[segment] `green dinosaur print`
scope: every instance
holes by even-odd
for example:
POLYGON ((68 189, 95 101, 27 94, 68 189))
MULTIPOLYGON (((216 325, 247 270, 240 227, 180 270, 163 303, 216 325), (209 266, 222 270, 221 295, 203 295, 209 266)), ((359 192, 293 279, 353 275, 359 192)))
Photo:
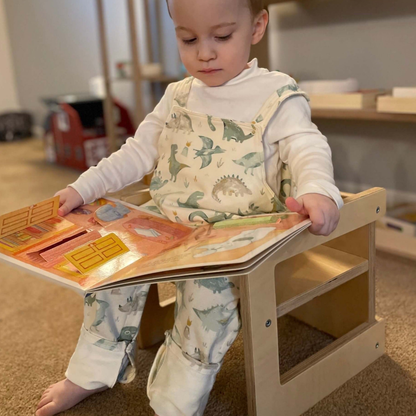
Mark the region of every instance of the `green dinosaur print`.
POLYGON ((251 175, 254 176, 253 172, 255 168, 260 167, 264 162, 264 153, 262 152, 252 152, 248 154, 237 160, 233 160, 233 162, 244 167, 245 167, 244 173, 247 174, 248 169, 251 169, 251 175))
POLYGON ((289 166, 285 163, 282 164, 281 173, 281 180, 280 187, 279 198, 282 203, 284 203, 286 199, 290 194, 292 185, 291 174, 289 168, 289 166))
POLYGON ((204 197, 204 193, 200 191, 196 191, 190 195, 185 203, 180 202, 180 198, 178 198, 177 202, 179 207, 186 208, 199 208, 198 200, 202 199, 204 197))
POLYGON ((183 151, 182 149, 181 155, 187 157, 188 155, 188 146, 184 146, 183 151))
POLYGON ((211 217, 208 217, 205 212, 201 211, 195 211, 188 216, 190 222, 191 222, 197 217, 201 217, 205 222, 210 223, 214 223, 220 221, 221 221, 232 218, 235 215, 231 213, 230 214, 222 213, 218 213, 218 214, 211 217))
POLYGON ((216 131, 216 127, 212 124, 212 116, 208 115, 207 116, 207 121, 209 126, 212 131, 216 131))
POLYGON ((240 216, 243 216, 259 214, 263 214, 263 211, 260 210, 259 206, 256 206, 255 203, 250 203, 249 208, 250 209, 245 211, 247 212, 243 213, 240 209, 239 207, 238 211, 238 215, 240 216))
POLYGON ((224 290, 226 290, 235 287, 235 285, 231 282, 229 282, 227 278, 223 277, 218 277, 220 278, 216 278, 198 279, 194 280, 194 284, 197 284, 200 289, 202 286, 210 290, 215 294, 216 292, 220 293, 224 290))
POLYGON ((243 180, 238 177, 234 177, 234 173, 232 176, 225 176, 219 179, 214 186, 212 191, 212 195, 213 199, 220 203, 221 201, 218 196, 221 191, 225 195, 231 196, 233 195, 237 197, 240 196, 244 196, 244 194, 252 195, 252 191, 244 184, 243 180))
POLYGON ((272 197, 271 202, 273 205, 273 211, 276 212, 287 212, 288 210, 286 206, 275 196, 272 197))
MULTIPOLYGON (((169 194, 166 194, 162 195, 158 193, 157 193, 152 196, 153 201, 157 206, 159 208, 163 205, 165 200, 169 194)), ((163 216, 163 212, 161 212, 162 214, 163 216)))
POLYGON ((136 316, 137 312, 143 312, 147 297, 147 291, 139 291, 141 292, 137 294, 133 297, 135 298, 130 297, 128 298, 126 303, 123 305, 119 305, 118 309, 122 312, 127 313, 128 315, 132 313, 136 316))
POLYGON ((264 119, 262 115, 261 114, 256 118, 255 122, 257 123, 260 123, 264 119))
POLYGON ((178 94, 174 99, 178 104, 181 107, 185 107, 187 101, 188 95, 188 94, 189 93, 185 92, 181 94, 178 94))
POLYGON ((284 190, 284 186, 287 185, 291 186, 291 179, 285 179, 281 181, 280 195, 284 198, 284 199, 288 197, 288 196, 284 190))
POLYGON ((224 329, 224 327, 238 314, 237 308, 229 310, 223 305, 218 305, 208 309, 204 310, 200 310, 193 308, 194 311, 202 323, 204 330, 208 332, 210 330, 214 332, 218 332, 224 329))
POLYGON ((185 290, 186 286, 186 281, 178 281, 180 282, 176 282, 176 290, 177 292, 176 303, 175 307, 177 307, 177 312, 179 312, 182 308, 186 308, 184 297, 185 290), (179 293, 180 295, 180 305, 179 302, 179 293))
POLYGON ((138 331, 138 327, 132 326, 127 326, 122 328, 119 336, 117 339, 117 341, 124 341, 131 342, 134 338, 138 331))
POLYGON ((149 188, 151 191, 160 189, 168 183, 168 179, 163 181, 160 170, 153 175, 149 188))
POLYGON ((207 137, 203 136, 199 136, 203 142, 203 146, 202 149, 198 150, 199 149, 192 149, 196 152, 194 159, 198 157, 200 157, 202 161, 202 165, 201 165, 200 169, 202 169, 210 165, 212 161, 212 155, 215 154, 219 153, 223 153, 226 151, 218 146, 218 144, 213 150, 213 140, 207 137))
POLYGON ((100 339, 94 343, 94 345, 106 350, 113 351, 117 346, 117 342, 104 339, 100 339))
POLYGON ((94 302, 96 299, 96 293, 87 293, 84 299, 84 304, 90 306, 92 306, 94 302))
POLYGON ((190 134, 190 133, 194 131, 192 127, 192 121, 188 114, 185 113, 185 112, 179 111, 176 113, 171 114, 171 119, 167 122, 165 123, 166 127, 167 128, 172 129, 172 130, 177 132, 180 130, 184 133, 190 134))
POLYGON ((195 347, 194 352, 193 354, 183 353, 190 357, 200 362, 209 364, 208 359, 205 353, 198 348, 195 347))
POLYGON ((185 168, 189 167, 188 165, 182 164, 177 161, 175 156, 177 152, 178 147, 177 144, 172 144, 171 147, 171 154, 168 160, 169 164, 169 172, 171 173, 171 177, 170 180, 174 182, 176 182, 177 176, 180 171, 185 168))
POLYGON ((225 119, 222 119, 224 126, 223 140, 227 138, 227 141, 234 140, 237 142, 243 143, 244 141, 249 139, 253 137, 254 136, 253 132, 246 135, 244 133, 240 126, 237 125, 234 121, 225 119))
POLYGON ((279 97, 281 97, 285 91, 291 91, 295 92, 299 90, 299 89, 298 85, 294 84, 288 84, 280 88, 276 91, 279 97))
POLYGON ((154 212, 162 215, 162 214, 158 207, 156 206, 148 206, 144 207, 144 208, 152 212, 154 212))
POLYGON ((99 305, 99 308, 97 309, 95 318, 91 326, 96 327, 98 326, 104 321, 105 317, 105 312, 108 307, 109 307, 109 303, 96 299, 96 301, 99 305))

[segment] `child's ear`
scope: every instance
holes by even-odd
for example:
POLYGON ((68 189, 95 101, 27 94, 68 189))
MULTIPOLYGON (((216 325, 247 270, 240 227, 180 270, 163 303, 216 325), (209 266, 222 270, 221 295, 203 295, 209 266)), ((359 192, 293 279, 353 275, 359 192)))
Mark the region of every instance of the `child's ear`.
POLYGON ((253 23, 253 29, 252 40, 251 44, 254 45, 260 42, 264 35, 266 30, 269 18, 267 10, 263 10, 254 18, 253 23))

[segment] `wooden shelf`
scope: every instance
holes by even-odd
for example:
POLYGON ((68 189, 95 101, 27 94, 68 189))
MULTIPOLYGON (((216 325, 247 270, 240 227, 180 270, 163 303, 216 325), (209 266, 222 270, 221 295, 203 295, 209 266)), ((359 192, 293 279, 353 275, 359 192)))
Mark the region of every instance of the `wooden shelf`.
POLYGON ((277 314, 278 318, 319 296, 362 274, 368 270, 368 260, 333 248, 321 245, 284 261, 277 266, 275 271, 276 287, 280 288, 276 294, 277 314))
POLYGON ((280 380, 282 385, 286 384, 302 374, 305 371, 309 368, 328 358, 338 350, 347 346, 351 346, 351 341, 355 340, 369 331, 374 331, 383 320, 376 316, 376 323, 364 323, 358 326, 346 334, 337 339, 313 355, 309 357, 286 372, 282 375, 280 380))
POLYGON ((365 120, 370 121, 382 121, 401 122, 405 122, 416 123, 416 114, 383 113, 377 112, 376 109, 348 110, 324 109, 312 109, 312 118, 321 119, 365 120))

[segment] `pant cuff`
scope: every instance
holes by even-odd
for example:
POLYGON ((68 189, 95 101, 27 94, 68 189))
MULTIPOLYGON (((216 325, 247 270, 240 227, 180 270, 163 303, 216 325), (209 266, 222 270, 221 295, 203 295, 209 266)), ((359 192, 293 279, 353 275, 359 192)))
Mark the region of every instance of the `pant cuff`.
POLYGON ((170 331, 167 330, 164 344, 160 347, 150 372, 147 389, 147 393, 150 400, 150 405, 159 416, 202 416, 215 380, 217 374, 222 364, 204 364, 183 353, 180 347, 172 340, 170 331))
POLYGON ((83 324, 77 346, 72 356, 65 375, 71 382, 85 389, 90 390, 100 388, 106 386, 112 388, 129 361, 125 359, 126 355, 126 342, 111 341, 101 338, 86 330, 83 324))

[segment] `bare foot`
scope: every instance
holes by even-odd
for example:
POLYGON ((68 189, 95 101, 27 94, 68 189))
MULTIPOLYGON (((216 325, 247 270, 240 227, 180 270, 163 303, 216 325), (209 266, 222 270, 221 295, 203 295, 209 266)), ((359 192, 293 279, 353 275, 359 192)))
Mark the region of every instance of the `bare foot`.
POLYGON ((100 388, 92 390, 87 390, 73 383, 67 379, 64 379, 55 384, 52 385, 45 390, 38 405, 35 416, 52 416, 71 408, 89 396, 93 394, 107 389, 107 387, 100 388))

